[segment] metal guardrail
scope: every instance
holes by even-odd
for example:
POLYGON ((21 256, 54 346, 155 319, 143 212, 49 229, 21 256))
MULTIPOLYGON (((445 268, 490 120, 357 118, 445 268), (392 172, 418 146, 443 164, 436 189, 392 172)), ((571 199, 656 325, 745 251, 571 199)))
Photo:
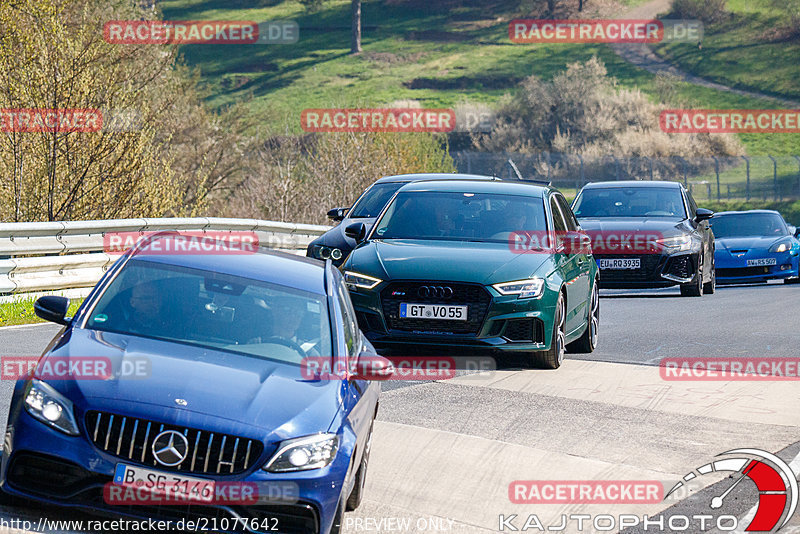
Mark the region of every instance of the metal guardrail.
POLYGON ((119 256, 104 252, 104 236, 111 232, 151 232, 165 230, 204 231, 254 231, 262 246, 303 255, 309 242, 329 229, 329 226, 300 224, 248 219, 201 217, 197 218, 164 218, 18 223, 0 223, 0 295, 4 295, 92 287, 119 256))

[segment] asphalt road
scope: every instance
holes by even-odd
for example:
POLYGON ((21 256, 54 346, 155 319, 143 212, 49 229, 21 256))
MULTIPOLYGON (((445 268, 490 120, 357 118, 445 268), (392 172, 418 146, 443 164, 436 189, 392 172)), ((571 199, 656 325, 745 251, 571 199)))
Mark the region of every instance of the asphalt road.
MULTIPOLYGON (((594 354, 569 356, 561 370, 549 371, 522 369, 512 361, 500 361, 498 371, 481 374, 462 373, 455 379, 437 382, 386 383, 376 428, 365 500, 360 509, 345 516, 345 532, 498 532, 500 515, 518 514, 517 529, 533 513, 546 525, 559 525, 563 513, 708 513, 710 498, 723 492, 732 482, 718 475, 697 485, 689 497, 672 502, 645 505, 511 504, 507 492, 513 480, 658 480, 669 486, 695 467, 713 460, 715 455, 734 448, 755 447, 779 454, 799 472, 800 382, 664 382, 656 364, 665 357, 797 357, 800 353, 800 285, 773 284, 757 286, 720 287, 715 295, 685 299, 676 291, 602 291, 600 345, 594 354)), ((0 329, 0 355, 38 355, 59 327, 45 325, 0 329)), ((755 502, 754 488, 743 484, 726 500, 725 512, 744 516, 755 502)), ((5 420, 12 382, 0 382, 0 419, 5 420)), ((42 511, 4 508, 0 518, 41 517, 42 511)), ((800 532, 800 513, 796 516, 782 532, 800 532)), ((75 514, 47 510, 47 517, 80 518, 75 514)), ((635 527, 625 532, 645 532, 635 527)))

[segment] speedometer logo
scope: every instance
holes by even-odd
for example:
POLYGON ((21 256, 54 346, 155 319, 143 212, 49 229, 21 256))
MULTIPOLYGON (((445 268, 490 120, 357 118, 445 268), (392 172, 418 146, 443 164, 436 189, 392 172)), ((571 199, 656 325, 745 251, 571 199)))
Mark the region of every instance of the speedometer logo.
POLYGON ((716 510, 722 508, 731 492, 746 479, 755 484, 758 491, 758 500, 753 518, 744 531, 751 532, 761 532, 776 531, 785 526, 796 510, 798 503, 798 485, 795 473, 782 459, 768 452, 759 449, 743 448, 728 451, 717 456, 741 455, 722 459, 699 467, 687 474, 670 490, 665 499, 692 480, 716 472, 732 472, 736 480, 715 493, 708 504, 710 508, 716 510))

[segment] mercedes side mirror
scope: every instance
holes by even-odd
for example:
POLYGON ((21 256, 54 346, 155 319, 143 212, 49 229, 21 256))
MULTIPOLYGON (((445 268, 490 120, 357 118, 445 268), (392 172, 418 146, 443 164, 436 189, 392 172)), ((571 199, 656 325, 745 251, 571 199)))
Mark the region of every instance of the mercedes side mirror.
POLYGON ((364 223, 359 222, 351 224, 344 229, 345 236, 349 237, 355 240, 358 245, 366 240, 367 229, 364 223))
POLYGON ((702 208, 698 208, 696 211, 695 221, 699 223, 705 220, 711 219, 715 213, 711 210, 702 208))
POLYGON ((327 217, 332 220, 337 222, 343 220, 349 208, 338 207, 340 208, 333 208, 327 212, 327 217))
POLYGON ((350 377, 357 380, 384 381, 392 377, 395 372, 395 368, 392 362, 388 359, 378 355, 373 350, 365 349, 359 355, 357 361, 357 371, 350 377))
POLYGON ((70 302, 69 299, 61 296, 54 296, 43 296, 37 299, 34 304, 34 313, 39 317, 47 321, 63 325, 67 325, 69 322, 66 317, 70 302))

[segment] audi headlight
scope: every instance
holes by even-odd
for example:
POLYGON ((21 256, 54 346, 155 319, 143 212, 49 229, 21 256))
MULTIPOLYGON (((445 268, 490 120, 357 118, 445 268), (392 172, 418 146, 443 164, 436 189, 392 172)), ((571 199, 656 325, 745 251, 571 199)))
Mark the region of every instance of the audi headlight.
POLYGON ((263 469, 272 472, 281 472, 298 471, 322 468, 332 463, 336 456, 338 449, 338 435, 327 433, 288 440, 283 442, 277 451, 263 469))
POLYGON ((345 271, 344 276, 345 282, 348 287, 353 288, 368 289, 368 290, 372 289, 382 282, 383 280, 359 273, 350 271, 345 271))
POLYGON ((792 248, 793 244, 792 239, 784 239, 774 244, 770 247, 769 252, 776 253, 786 252, 792 248))
POLYGON ((699 244, 691 237, 687 235, 676 236, 663 238, 656 240, 659 244, 670 252, 687 251, 697 248, 699 244))
POLYGON ((40 421, 69 435, 74 436, 80 434, 74 415, 72 402, 43 381, 32 379, 25 392, 25 407, 29 414, 40 421))
POLYGON ((518 299, 533 298, 537 298, 542 295, 544 286, 544 280, 540 278, 534 278, 530 279, 522 280, 496 284, 491 286, 503 295, 518 295, 518 299))

